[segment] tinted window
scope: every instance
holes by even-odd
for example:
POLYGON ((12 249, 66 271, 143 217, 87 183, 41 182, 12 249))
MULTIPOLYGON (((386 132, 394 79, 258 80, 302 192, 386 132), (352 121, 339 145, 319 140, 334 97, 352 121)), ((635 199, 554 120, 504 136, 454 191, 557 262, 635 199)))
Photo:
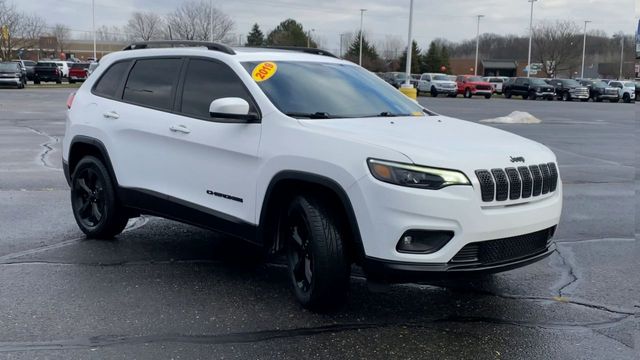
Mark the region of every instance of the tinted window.
POLYGON ((119 87, 121 83, 130 64, 129 62, 120 62, 111 66, 102 76, 97 83, 94 88, 94 92, 98 95, 109 97, 115 97, 119 87))
POLYGON ((137 104, 164 109, 171 109, 173 105, 172 91, 179 75, 182 59, 148 59, 146 60, 138 60, 135 64, 128 78, 123 95, 123 99, 137 104))
POLYGON ((89 64, 87 63, 76 63, 72 65, 71 68, 76 69, 85 69, 89 67, 89 64))
POLYGON ((227 97, 237 97, 245 99, 251 105, 250 112, 256 112, 252 99, 242 82, 235 72, 226 65, 221 63, 206 60, 192 59, 189 63, 185 77, 181 107, 181 111, 186 114, 201 117, 210 118, 209 109, 210 103, 214 100, 227 97))
POLYGON ((18 64, 14 63, 0 63, 0 71, 5 72, 9 72, 11 71, 15 72, 19 72, 20 70, 18 64))
POLYGON ((522 85, 525 81, 525 80, 521 78, 517 78, 515 83, 518 85, 522 85))

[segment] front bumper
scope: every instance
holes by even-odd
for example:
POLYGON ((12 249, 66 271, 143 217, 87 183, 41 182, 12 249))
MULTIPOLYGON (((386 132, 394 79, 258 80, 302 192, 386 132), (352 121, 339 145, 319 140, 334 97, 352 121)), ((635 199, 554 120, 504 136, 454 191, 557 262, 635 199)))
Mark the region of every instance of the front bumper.
POLYGON ((555 92, 536 92, 536 96, 539 97, 555 97, 555 92))
POLYGON ((456 94, 457 92, 457 88, 446 88, 436 87, 436 89, 439 93, 448 94, 456 94))
POLYGON ((464 267, 459 263, 454 267, 450 263, 466 245, 521 236, 553 228, 558 224, 562 206, 562 186, 559 178, 557 189, 553 192, 533 198, 484 203, 481 198, 479 181, 471 175, 472 186, 451 186, 438 190, 428 190, 404 187, 380 182, 371 176, 365 176, 349 188, 349 197, 352 201, 363 244, 366 270, 376 274, 377 269, 394 269, 408 266, 422 269, 417 273, 482 271, 486 270, 501 271, 512 266, 521 266, 526 264, 526 259, 517 259, 505 264, 494 264, 490 265, 465 263, 464 267), (420 254, 399 252, 396 247, 402 235, 409 230, 433 230, 453 232, 453 237, 439 250, 430 254, 420 254))
POLYGON ((22 82, 21 78, 0 78, 0 85, 18 85, 22 84, 22 82))
POLYGON ((473 95, 489 95, 493 94, 493 90, 478 89, 474 89, 471 91, 473 95))
POLYGON ((589 94, 581 93, 571 93, 570 91, 570 94, 571 98, 576 99, 589 99, 589 94))

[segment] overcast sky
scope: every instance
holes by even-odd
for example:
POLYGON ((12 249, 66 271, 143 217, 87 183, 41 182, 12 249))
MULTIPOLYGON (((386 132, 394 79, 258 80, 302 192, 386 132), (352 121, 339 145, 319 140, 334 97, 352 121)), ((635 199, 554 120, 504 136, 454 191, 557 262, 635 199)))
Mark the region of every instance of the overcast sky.
MULTIPOLYGON (((338 47, 340 33, 356 31, 359 27, 360 8, 366 8, 364 23, 365 31, 375 40, 382 40, 387 35, 396 35, 406 41, 408 24, 409 0, 214 0, 214 5, 231 16, 235 23, 234 32, 246 36, 252 24, 258 22, 265 33, 286 18, 293 18, 301 22, 306 29, 315 29, 314 34, 326 48, 334 50, 338 47)), ((528 28, 530 5, 527 0, 414 0, 414 37, 424 49, 432 39, 440 37, 455 41, 474 37, 476 31, 475 14, 485 15, 481 23, 481 32, 525 34, 528 28)), ((630 34, 636 31, 639 0, 537 0, 534 10, 534 21, 565 19, 574 20, 582 26, 584 20, 591 20, 590 29, 602 29, 609 34, 621 31, 630 34)), ((63 23, 73 30, 91 30, 91 0, 8 0, 13 2, 23 11, 36 13, 52 23, 63 23)), ((96 25, 123 26, 133 11, 149 10, 162 14, 168 13, 184 0, 96 0, 96 25)))

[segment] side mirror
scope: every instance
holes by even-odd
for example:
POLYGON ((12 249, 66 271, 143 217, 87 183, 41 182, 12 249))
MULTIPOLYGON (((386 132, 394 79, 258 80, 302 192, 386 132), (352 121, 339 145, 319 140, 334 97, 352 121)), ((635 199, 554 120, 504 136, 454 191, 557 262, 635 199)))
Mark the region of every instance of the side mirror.
POLYGON ((257 114, 249 113, 250 107, 248 102, 242 98, 234 97, 229 97, 225 98, 220 98, 212 101, 209 108, 210 117, 233 119, 249 122, 255 121, 259 119, 257 114))

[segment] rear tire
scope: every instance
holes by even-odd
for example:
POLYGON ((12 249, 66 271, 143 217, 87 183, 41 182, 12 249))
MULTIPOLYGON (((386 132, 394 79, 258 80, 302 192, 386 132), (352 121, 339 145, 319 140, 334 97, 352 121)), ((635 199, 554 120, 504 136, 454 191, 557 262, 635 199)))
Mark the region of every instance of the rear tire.
POLYGON ((510 99, 511 99, 512 95, 511 91, 510 90, 506 90, 504 93, 505 98, 510 99))
POLYGON ((568 92, 564 92, 566 93, 563 93, 562 98, 563 101, 570 101, 572 100, 571 97, 568 92))
POLYGON ((490 94, 488 94, 484 96, 486 100, 487 99, 489 99, 493 96, 490 94))
POLYGON ((107 169, 100 160, 92 156, 86 156, 79 161, 72 175, 71 192, 71 201, 74 216, 79 227, 89 238, 104 239, 110 239, 122 232, 126 225, 128 220, 127 212, 120 204, 117 198, 114 183, 107 169))
POLYGON ((286 247, 288 271, 294 294, 303 307, 316 311, 325 311, 335 309, 345 302, 349 287, 350 275, 350 265, 343 242, 343 237, 336 221, 327 207, 323 205, 319 199, 306 195, 301 195, 293 199, 281 220, 279 234, 286 247))
POLYGON ((533 92, 532 91, 529 95, 529 99, 531 100, 535 100, 534 101, 537 99, 537 95, 533 92))

